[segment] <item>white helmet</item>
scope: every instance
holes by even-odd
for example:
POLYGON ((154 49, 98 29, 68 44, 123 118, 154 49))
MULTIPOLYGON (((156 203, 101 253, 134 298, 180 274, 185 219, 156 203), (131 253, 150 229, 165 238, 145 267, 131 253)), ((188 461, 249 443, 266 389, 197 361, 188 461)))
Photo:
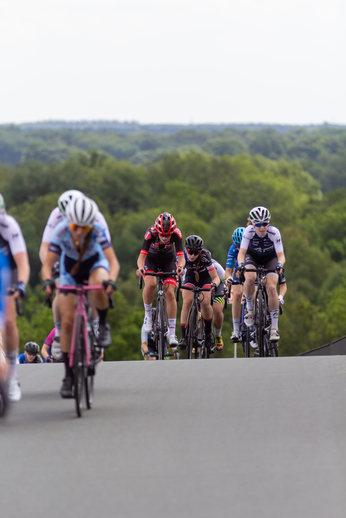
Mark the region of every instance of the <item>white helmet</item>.
POLYGON ((97 204, 92 200, 83 195, 73 198, 67 206, 66 211, 66 215, 70 223, 73 223, 80 226, 93 226, 98 210, 97 204))
POLYGON ((257 206, 252 209, 249 214, 249 218, 251 222, 255 224, 258 223, 269 223, 271 217, 270 213, 268 209, 262 206, 257 206))
POLYGON ((5 213, 6 205, 5 207, 5 202, 3 197, 1 193, 0 196, 0 214, 1 214, 5 213))
POLYGON ((58 200, 58 206, 61 212, 61 213, 65 215, 66 208, 68 204, 74 197, 83 195, 84 194, 80 191, 76 190, 68 190, 61 195, 58 200))

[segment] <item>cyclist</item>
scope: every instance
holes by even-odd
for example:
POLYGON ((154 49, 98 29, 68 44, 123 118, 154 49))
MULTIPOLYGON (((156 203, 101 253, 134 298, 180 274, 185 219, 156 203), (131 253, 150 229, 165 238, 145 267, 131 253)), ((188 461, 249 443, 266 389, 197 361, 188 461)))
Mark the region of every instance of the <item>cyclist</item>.
POLYGON ((9 285, 11 277, 11 270, 8 256, 0 247, 0 386, 1 384, 0 390, 8 392, 7 387, 7 370, 6 353, 5 349, 6 345, 5 334, 5 321, 8 297, 7 294, 7 289, 9 285))
POLYGON ((53 360, 58 361, 62 359, 62 356, 60 342, 54 342, 54 341, 56 330, 54 327, 45 340, 43 345, 41 349, 41 353, 45 363, 53 363, 53 360), (56 345, 54 346, 58 348, 58 357, 56 351, 56 349, 54 353, 53 349, 53 343, 56 345))
POLYGON ((215 267, 218 276, 220 280, 220 283, 215 292, 212 308, 213 310, 213 321, 215 332, 215 346, 217 351, 221 351, 224 347, 223 339, 221 334, 222 330, 224 316, 223 313, 224 303, 225 303, 223 294, 224 294, 225 271, 221 265, 214 259, 212 258, 212 262, 215 267))
MULTIPOLYGON (((53 233, 58 224, 66 218, 66 208, 73 198, 83 195, 82 191, 76 190, 68 190, 60 195, 58 202, 58 206, 54 208, 49 217, 43 233, 42 240, 39 252, 39 256, 42 264, 44 263, 53 233)), ((60 335, 61 321, 58 304, 58 300, 59 295, 54 298, 52 307, 54 322, 56 329, 54 340, 54 345, 58 347, 60 340, 60 335)), ((110 232, 106 221, 103 215, 98 211, 95 219, 95 223, 99 224, 105 231, 108 241, 111 242, 110 232)), ((53 278, 58 278, 59 274, 59 261, 55 271, 53 269, 53 278)))
MULTIPOLYGON (((47 255, 41 271, 44 282, 44 291, 51 296, 54 283, 51 278, 56 254, 61 255, 59 286, 74 285, 88 281, 90 285, 104 284, 106 290, 94 290, 93 295, 93 300, 100 318, 98 342, 100 347, 108 347, 111 342, 110 328, 106 320, 109 303, 107 295, 114 292, 116 288, 115 284, 120 268, 116 255, 102 228, 95 223, 98 208, 95 202, 82 195, 71 200, 67 207, 65 219, 57 226, 53 234, 47 255)), ((72 397, 72 371, 69 365, 68 355, 70 348, 74 316, 77 300, 76 295, 69 291, 62 291, 59 296, 59 308, 61 315, 61 346, 65 368, 65 377, 60 392, 61 397, 65 398, 72 397)))
POLYGON ((39 346, 37 343, 30 341, 25 344, 24 349, 24 353, 19 355, 18 358, 18 363, 20 364, 33 363, 31 364, 38 363, 43 363, 42 357, 40 356, 39 351, 39 346))
POLYGON ((28 255, 24 238, 17 222, 14 218, 6 213, 5 201, 0 193, 0 249, 3 254, 8 257, 11 271, 9 279, 9 283, 15 286, 13 294, 9 294, 6 301, 7 309, 5 319, 5 338, 4 343, 9 368, 8 377, 8 396, 11 401, 19 401, 21 398, 21 389, 17 379, 17 369, 16 365, 19 348, 19 333, 16 321, 17 316, 16 303, 16 299, 22 299, 26 293, 26 286, 29 280, 30 270, 28 255))
POLYGON ((144 323, 141 329, 141 352, 143 356, 144 360, 156 360, 156 358, 155 354, 157 353, 154 340, 153 339, 153 330, 150 331, 152 332, 147 332, 144 328, 144 323))
MULTIPOLYGON (((191 287, 209 288, 213 287, 215 290, 220 284, 220 279, 218 275, 214 264, 213 264, 210 252, 204 248, 204 244, 202 238, 197 235, 189 235, 185 241, 185 248, 187 259, 185 266, 186 270, 184 286, 191 287)), ((211 304, 211 292, 203 292, 203 296, 200 298, 201 312, 205 323, 206 337, 206 346, 212 348, 212 326, 213 312, 211 304)), ((183 305, 181 313, 181 325, 182 339, 179 344, 180 349, 186 349, 187 345, 187 336, 188 332, 186 325, 189 310, 193 300, 193 292, 187 290, 183 290, 183 305)))
MULTIPOLYGON (((278 275, 284 273, 283 265, 285 264, 285 258, 280 231, 276 227, 269 225, 271 217, 269 210, 262 206, 256 206, 250 211, 249 216, 251 224, 245 229, 241 243, 238 258, 237 274, 247 266, 247 269, 256 268, 261 264, 265 269, 274 270, 266 275, 266 287, 268 298, 268 305, 270 312, 271 322, 270 341, 279 341, 280 337, 278 331, 279 300, 277 292, 278 275)), ((256 273, 245 272, 244 293, 246 299, 247 311, 244 319, 247 326, 251 327, 254 321, 253 300, 253 296, 255 289, 256 273)))
MULTIPOLYGON (((180 275, 184 274, 184 257, 181 231, 177 228, 175 219, 170 213, 164 212, 159 215, 156 220, 155 225, 149 227, 145 235, 142 247, 137 262, 138 267, 136 274, 144 277, 145 287, 143 291, 143 300, 145 312, 145 316, 143 325, 146 332, 150 332, 152 328, 152 305, 155 295, 156 281, 155 277, 145 275, 145 272, 158 272, 159 270, 166 272, 176 273, 180 275), (176 255, 178 259, 178 265, 176 265, 176 255)), ((169 328, 169 346, 174 350, 178 344, 178 340, 176 336, 176 324, 177 304, 174 291, 176 284, 176 280, 173 276, 164 280, 165 295, 169 328)))
POLYGON ((238 266, 237 258, 245 227, 238 227, 233 231, 232 238, 233 243, 229 249, 226 265, 226 271, 225 273, 228 285, 231 281, 232 283, 233 299, 232 310, 233 331, 231 335, 231 340, 237 343, 240 339, 240 334, 239 327, 240 329, 241 306, 241 301, 243 293, 243 287, 239 280, 232 275, 233 270, 238 266))

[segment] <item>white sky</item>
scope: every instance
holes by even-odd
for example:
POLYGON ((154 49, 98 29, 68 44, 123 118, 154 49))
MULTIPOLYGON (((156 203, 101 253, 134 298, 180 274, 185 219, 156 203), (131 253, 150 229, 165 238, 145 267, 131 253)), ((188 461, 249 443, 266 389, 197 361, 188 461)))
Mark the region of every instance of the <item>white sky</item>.
POLYGON ((346 31, 346 0, 64 0, 0 0, 0 123, 52 120, 133 120, 143 123, 222 123, 251 122, 299 124, 346 123, 345 81, 346 31))

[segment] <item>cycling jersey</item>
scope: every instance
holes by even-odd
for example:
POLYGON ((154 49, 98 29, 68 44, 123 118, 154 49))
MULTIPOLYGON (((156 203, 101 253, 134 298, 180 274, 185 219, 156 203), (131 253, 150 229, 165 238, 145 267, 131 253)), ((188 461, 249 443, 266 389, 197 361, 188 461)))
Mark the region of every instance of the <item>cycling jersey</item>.
POLYGON ((229 249, 227 258, 226 267, 232 269, 238 266, 237 257, 238 257, 239 249, 234 242, 229 249))
POLYGON ((16 269, 16 263, 13 256, 21 252, 27 252, 25 241, 18 223, 13 217, 7 214, 2 214, 0 217, 0 252, 7 256, 10 262, 12 270, 16 269))
POLYGON ((51 346, 53 342, 55 335, 56 331, 56 327, 55 329, 54 327, 47 337, 43 343, 48 345, 48 356, 51 356, 51 346))
MULTIPOLYGON (((0 249, 0 328, 2 329, 4 326, 6 313, 7 301, 7 289, 9 286, 11 278, 11 274, 10 263, 8 256, 0 249)), ((1 351, 1 345, 0 348, 1 351)))
MULTIPOLYGON (((64 220, 67 219, 65 215, 63 215, 57 206, 51 213, 48 220, 42 236, 42 242, 50 243, 54 230, 57 226, 60 223, 64 220)), ((98 210, 95 220, 95 224, 97 224, 104 229, 107 238, 109 242, 111 242, 111 238, 109 230, 108 225, 103 215, 98 210)))
MULTIPOLYGON (((97 225, 93 226, 91 237, 86 250, 82 258, 80 271, 74 276, 69 273, 79 258, 79 253, 74 247, 73 239, 69 227, 69 222, 65 217, 64 220, 55 228, 48 250, 62 256, 60 257, 60 286, 71 284, 75 284, 88 278, 90 272, 99 267, 105 268, 109 272, 109 263, 102 250, 112 247, 105 234, 105 230, 97 225)), ((81 239, 84 240, 85 236, 81 239)))
POLYGON ((278 253, 283 252, 283 246, 280 231, 276 227, 269 225, 266 233, 263 237, 259 237, 255 229, 251 224, 245 229, 241 243, 240 248, 247 250, 247 253, 258 258, 258 256, 265 258, 267 261, 269 257, 274 258, 278 253))
POLYGON ((43 363, 43 360, 39 354, 37 355, 36 356, 32 362, 27 362, 25 357, 25 353, 18 355, 18 357, 17 362, 20 364, 29 364, 34 363, 32 364, 39 363, 43 363))
POLYGON ((198 257, 193 261, 189 261, 186 255, 186 262, 185 266, 186 270, 200 273, 205 272, 209 272, 216 268, 211 257, 211 253, 206 249, 202 249, 202 250, 198 257))
POLYGON ((175 256, 174 247, 175 246, 176 255, 179 256, 183 255, 183 250, 182 235, 180 230, 176 227, 171 235, 169 240, 164 244, 160 243, 158 231, 155 226, 150 226, 145 235, 141 251, 140 253, 144 255, 148 256, 149 259, 163 259, 167 262, 175 260, 175 256))

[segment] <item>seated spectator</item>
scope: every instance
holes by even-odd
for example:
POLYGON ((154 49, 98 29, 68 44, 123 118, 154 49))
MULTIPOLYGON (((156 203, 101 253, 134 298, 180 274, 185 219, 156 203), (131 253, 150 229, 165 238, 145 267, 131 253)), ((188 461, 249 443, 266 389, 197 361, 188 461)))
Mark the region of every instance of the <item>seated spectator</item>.
POLYGON ((24 353, 19 355, 18 358, 18 363, 22 364, 27 363, 43 363, 42 357, 40 356, 39 351, 40 349, 37 343, 33 342, 27 342, 24 347, 25 351, 24 353))

